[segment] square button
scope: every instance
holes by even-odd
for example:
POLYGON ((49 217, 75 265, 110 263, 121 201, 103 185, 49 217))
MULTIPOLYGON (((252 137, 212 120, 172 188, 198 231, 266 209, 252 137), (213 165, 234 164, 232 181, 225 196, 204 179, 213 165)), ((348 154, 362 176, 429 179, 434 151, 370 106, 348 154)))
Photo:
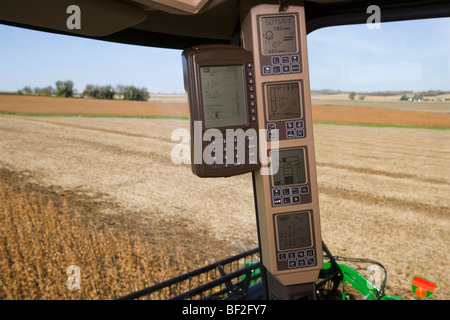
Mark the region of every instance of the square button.
POLYGON ((286 261, 287 259, 287 254, 284 252, 280 253, 278 253, 278 261, 286 261))
POLYGON ((276 128, 276 124, 274 123, 268 123, 267 125, 267 129, 270 130, 275 130, 276 128))
POLYGON ((287 130, 286 133, 286 137, 290 139, 295 137, 295 133, 294 130, 287 130))
POLYGON ((303 137, 305 136, 304 131, 304 129, 297 129, 296 132, 296 137, 303 137))

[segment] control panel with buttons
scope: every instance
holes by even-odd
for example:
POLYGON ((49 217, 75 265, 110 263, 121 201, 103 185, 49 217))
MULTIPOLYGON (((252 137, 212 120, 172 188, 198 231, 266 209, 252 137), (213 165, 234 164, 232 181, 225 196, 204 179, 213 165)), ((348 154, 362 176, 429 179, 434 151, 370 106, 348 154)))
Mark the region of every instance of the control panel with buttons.
POLYGON ((314 284, 323 265, 315 156, 314 151, 312 112, 306 41, 306 24, 303 6, 290 3, 284 11, 280 11, 278 1, 263 4, 255 0, 241 1, 242 11, 243 46, 253 51, 254 56, 255 82, 260 133, 267 146, 268 163, 261 163, 261 169, 254 172, 254 183, 256 194, 258 226, 262 260, 267 276, 268 295, 276 298, 291 297, 295 299, 301 296, 304 288, 314 291, 314 284), (298 288, 299 296, 294 292, 298 288))
POLYGON ((265 127, 267 130, 267 141, 294 139, 306 138, 307 134, 306 122, 304 118, 305 113, 304 108, 305 108, 303 90, 303 80, 296 80, 287 82, 263 83, 265 122, 265 127))
POLYGON ((262 66, 262 75, 272 75, 294 73, 301 73, 300 60, 299 55, 288 55, 286 56, 272 56, 270 62, 272 63, 269 65, 262 66))
POLYGON ((312 196, 310 191, 311 187, 309 176, 308 155, 308 146, 304 146, 300 147, 290 148, 279 150, 278 153, 278 171, 272 175, 271 184, 271 198, 273 207, 287 206, 311 203, 312 201, 312 196))
POLYGON ((256 92, 253 57, 251 52, 239 47, 231 45, 202 45, 185 49, 182 55, 184 82, 188 97, 191 128, 191 166, 193 173, 200 177, 226 177, 255 171, 261 167, 258 154, 258 110, 256 100, 256 92))
POLYGON ((274 224, 277 231, 277 244, 276 248, 277 266, 279 270, 287 270, 301 268, 312 267, 317 265, 316 252, 315 247, 311 241, 313 229, 312 227, 313 219, 311 219, 311 211, 305 211, 291 212, 274 215, 274 224))

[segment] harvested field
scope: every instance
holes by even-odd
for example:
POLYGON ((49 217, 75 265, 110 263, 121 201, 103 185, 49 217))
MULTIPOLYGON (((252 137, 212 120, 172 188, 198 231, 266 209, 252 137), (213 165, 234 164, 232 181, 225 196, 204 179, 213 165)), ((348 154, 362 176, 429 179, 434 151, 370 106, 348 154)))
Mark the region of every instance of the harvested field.
POLYGON ((187 103, 171 102, 152 102, 95 99, 69 98, 45 97, 29 96, 7 95, 0 95, 0 111, 20 113, 57 114, 76 115, 117 115, 140 116, 158 116, 189 117, 187 103))
MULTIPOLYGON (((174 165, 171 160, 171 150, 178 142, 170 141, 171 133, 178 128, 189 128, 187 120, 168 119, 32 117, 0 115, 0 183, 28 194, 35 192, 45 194, 57 204, 66 199, 76 215, 85 221, 117 234, 132 233, 156 247, 171 261, 182 259, 187 270, 199 267, 199 260, 208 263, 256 246, 257 240, 251 178, 249 174, 230 178, 201 179, 194 176, 187 165, 174 165), (193 186, 202 192, 192 193, 193 186)), ((450 142, 450 130, 371 127, 316 124, 314 128, 323 239, 333 254, 347 257, 370 258, 381 262, 389 270, 386 293, 412 299, 411 283, 414 276, 424 277, 436 283, 437 289, 431 299, 450 299, 450 277, 446 269, 449 262, 450 230, 450 142)), ((80 256, 70 263, 82 265, 87 257, 80 256)))
POLYGON ((341 123, 384 124, 382 125, 405 126, 434 127, 450 127, 450 113, 427 112, 421 111, 399 110, 373 108, 369 107, 326 105, 315 105, 313 108, 313 117, 314 121, 322 122, 341 123))
POLYGON ((359 99, 360 95, 356 95, 355 100, 350 100, 347 93, 342 94, 318 95, 314 94, 311 96, 313 105, 327 105, 350 106, 369 107, 385 109, 407 110, 414 111, 441 112, 450 113, 450 94, 443 94, 434 96, 424 97, 424 101, 419 102, 417 101, 401 101, 400 99, 402 95, 376 96, 365 95, 364 100, 359 99))
MULTIPOLYGON (((6 95, 0 95, 0 111, 16 113, 59 114, 76 115, 112 115, 147 116, 189 117, 188 104, 183 101, 183 96, 169 96, 157 95, 148 102, 90 99, 73 99, 49 97, 6 95)), ((429 103, 417 104, 393 102, 334 101, 326 100, 313 100, 313 120, 319 122, 358 123, 396 125, 405 126, 450 127, 450 103, 429 103), (432 112, 424 112, 428 109, 432 112)))

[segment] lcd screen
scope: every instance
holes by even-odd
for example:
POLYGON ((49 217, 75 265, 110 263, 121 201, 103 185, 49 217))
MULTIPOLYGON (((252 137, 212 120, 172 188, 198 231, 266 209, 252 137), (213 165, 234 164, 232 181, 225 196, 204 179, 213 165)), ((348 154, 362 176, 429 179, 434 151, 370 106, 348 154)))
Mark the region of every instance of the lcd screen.
POLYGON ((311 247, 311 236, 310 229, 309 212, 301 212, 299 213, 281 214, 276 216, 277 222, 277 230, 278 238, 279 250, 289 250, 307 247, 311 247))
POLYGON ((287 15, 285 16, 265 17, 261 18, 261 32, 263 52, 264 55, 285 54, 293 53, 297 52, 295 21, 295 15, 287 15))
POLYGON ((291 82, 289 83, 271 84, 266 86, 267 104, 267 112, 268 120, 271 121, 286 119, 297 119, 301 118, 300 82, 291 82))
POLYGON ((205 128, 217 128, 244 125, 247 124, 246 102, 244 76, 242 64, 234 66, 223 66, 201 67, 200 72, 201 87, 205 128))
POLYGON ((304 150, 303 148, 298 148, 300 149, 279 150, 279 164, 278 171, 273 177, 273 182, 274 186, 281 186, 301 184, 306 184, 306 170, 304 150))

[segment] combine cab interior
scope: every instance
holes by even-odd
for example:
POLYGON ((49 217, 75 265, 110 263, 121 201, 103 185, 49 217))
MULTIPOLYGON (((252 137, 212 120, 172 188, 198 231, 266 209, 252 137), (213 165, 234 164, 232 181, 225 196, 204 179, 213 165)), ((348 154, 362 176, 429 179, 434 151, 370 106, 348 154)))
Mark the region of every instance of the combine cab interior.
MULTIPOLYGON (((372 2, 363 0, 131 0, 77 0, 76 4, 81 10, 82 28, 69 26, 67 19, 72 0, 24 0, 6 1, 0 0, 0 24, 60 34, 134 45, 183 50, 184 75, 190 103, 191 136, 196 129, 194 120, 207 121, 208 114, 214 114, 213 126, 225 128, 261 130, 258 138, 267 144, 263 161, 255 161, 253 166, 242 166, 238 162, 213 166, 203 163, 192 169, 193 174, 210 179, 252 172, 259 247, 208 266, 127 295, 120 299, 137 299, 182 283, 191 283, 191 279, 213 272, 221 276, 176 295, 172 299, 229 299, 233 300, 266 299, 288 300, 336 298, 336 290, 339 283, 359 276, 338 263, 322 241, 317 184, 306 37, 310 32, 327 27, 367 23, 372 2), (208 109, 207 102, 226 108, 227 96, 221 100, 213 97, 210 89, 202 88, 210 77, 223 75, 222 86, 232 86, 226 77, 239 76, 243 69, 246 75, 237 83, 245 87, 241 99, 247 107, 242 115, 238 109, 231 121, 220 119, 220 111, 208 109), (237 261, 244 266, 236 270, 226 269, 237 261), (271 174, 275 162, 279 163, 275 173, 271 174)), ((450 17, 450 2, 437 0, 376 1, 381 13, 381 23, 408 20, 450 17)), ((397 299, 368 285, 362 291, 373 299, 397 299)), ((250 149, 253 137, 246 140, 245 150, 250 149)), ((250 152, 244 158, 249 161, 250 152)))

